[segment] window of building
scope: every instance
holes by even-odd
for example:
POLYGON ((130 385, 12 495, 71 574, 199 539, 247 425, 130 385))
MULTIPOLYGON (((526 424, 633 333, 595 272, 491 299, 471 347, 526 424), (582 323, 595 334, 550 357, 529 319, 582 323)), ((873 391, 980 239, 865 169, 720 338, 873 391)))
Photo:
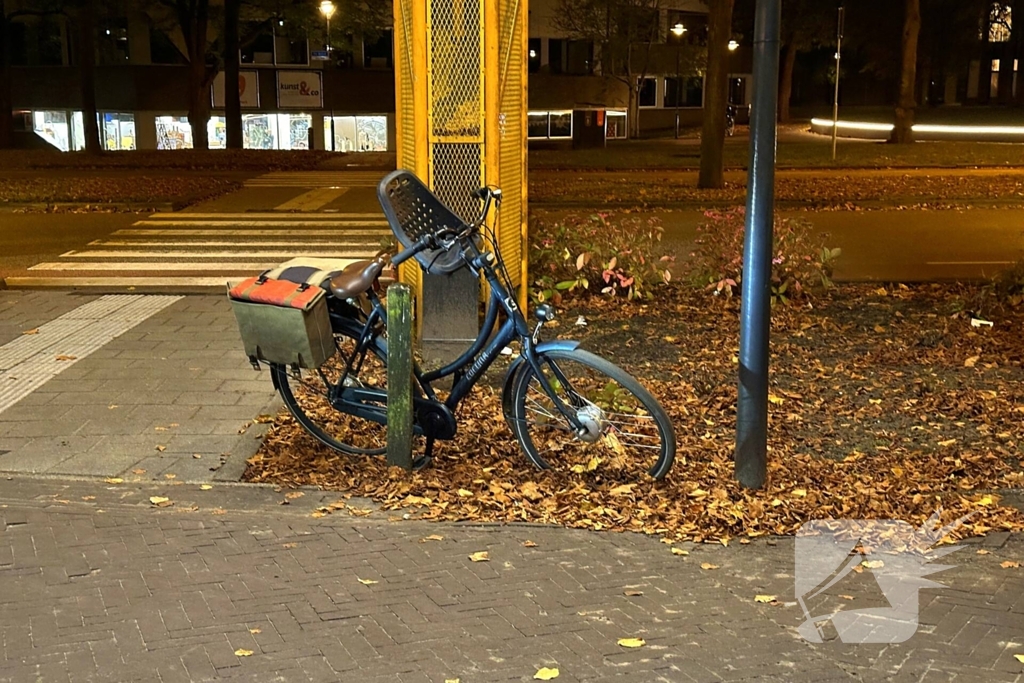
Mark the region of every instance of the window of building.
POLYGON ((567 67, 566 72, 570 74, 583 75, 589 75, 593 73, 593 61, 594 47, 592 41, 578 40, 569 40, 567 43, 567 67))
POLYGON ((530 73, 535 73, 539 71, 541 64, 541 53, 542 47, 540 38, 530 38, 528 42, 528 69, 530 73))
POLYGON ((10 21, 8 30, 10 37, 11 63, 20 66, 58 66, 64 64, 64 48, 60 23, 51 17, 28 17, 10 21))
MULTIPOLYGON (((684 76, 679 78, 671 77, 665 79, 664 107, 694 107, 698 108, 703 106, 703 80, 699 77, 684 76)), ((743 99, 733 100, 742 104, 743 99)), ((742 97, 742 89, 740 93, 742 97)))
POLYGON ((188 63, 186 59, 166 34, 162 31, 154 29, 150 29, 150 56, 152 64, 181 64, 188 63))
POLYGON ((333 144, 332 140, 331 117, 327 116, 324 120, 324 127, 326 147, 329 151, 352 152, 379 152, 388 151, 387 142, 387 116, 342 116, 334 117, 333 144))
MULTIPOLYGON (((243 148, 248 149, 299 150, 309 149, 309 134, 313 119, 310 114, 282 114, 263 113, 259 114, 242 114, 243 148)), ((226 145, 226 123, 224 117, 216 116, 210 118, 208 125, 209 148, 214 149, 223 149, 226 145)), ((159 140, 160 132, 158 129, 158 148, 162 148, 159 140)), ((191 143, 191 136, 189 132, 189 146, 191 143)))
POLYGON ((563 111, 561 112, 551 112, 549 122, 549 138, 572 138, 572 111, 563 111))
POLYGON ((988 42, 1007 42, 1011 39, 1012 33, 1012 6, 1005 3, 997 3, 992 4, 989 16, 989 29, 988 42))
POLYGON ((572 139, 572 111, 546 111, 528 112, 528 138, 533 139, 572 139))
POLYGON ((272 65, 274 62, 274 38, 273 34, 268 32, 257 35, 253 40, 242 47, 241 52, 241 62, 247 64, 263 64, 272 65))
POLYGON ((100 115, 100 132, 104 148, 108 150, 136 150, 136 136, 134 115, 130 113, 123 113, 105 112, 100 115))
POLYGON ((276 49, 274 56, 276 60, 276 64, 285 65, 307 65, 309 62, 309 49, 307 40, 305 38, 293 39, 287 36, 277 35, 274 42, 276 49))
POLYGON ((645 77, 640 85, 638 96, 640 107, 653 107, 657 106, 657 79, 652 77, 645 77))
POLYGON ((364 68, 393 68, 393 33, 391 29, 387 29, 383 31, 378 39, 372 43, 363 42, 364 64, 364 68))
POLYGON ((559 74, 565 72, 565 57, 564 50, 566 41, 561 39, 548 39, 549 49, 548 57, 550 72, 559 74))
POLYGON ((628 136, 627 121, 627 112, 620 110, 610 110, 606 112, 606 139, 626 139, 628 136))
POLYGON ((35 133, 61 151, 70 151, 72 138, 67 112, 60 110, 55 111, 33 111, 33 129, 35 133))
POLYGON ((191 126, 188 121, 187 117, 169 116, 159 116, 155 118, 157 145, 157 150, 172 149, 191 149, 193 145, 191 126))
POLYGON ((123 18, 108 18, 100 25, 97 40, 97 48, 100 64, 123 64, 130 60, 127 19, 123 18))

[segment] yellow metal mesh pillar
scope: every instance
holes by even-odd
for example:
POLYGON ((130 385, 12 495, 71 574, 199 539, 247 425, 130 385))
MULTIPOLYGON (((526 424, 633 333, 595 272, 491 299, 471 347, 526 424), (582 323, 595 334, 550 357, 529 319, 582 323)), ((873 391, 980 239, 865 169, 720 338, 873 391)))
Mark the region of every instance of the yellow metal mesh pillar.
MULTIPOLYGON (((396 104, 398 123, 398 165, 422 177, 436 194, 467 221, 476 218, 481 206, 470 194, 483 184, 501 187, 505 199, 494 226, 500 247, 516 286, 525 282, 526 198, 526 0, 395 0, 396 104)), ((429 301, 437 288, 421 276, 414 263, 402 268, 402 278, 420 290, 418 309, 422 315, 424 298, 428 314, 439 309, 429 301)), ((444 292, 455 289, 465 296, 466 283, 455 278, 441 286, 444 292)), ((455 312, 463 316, 472 315, 475 329, 476 293, 470 306, 455 312)), ((519 296, 525 302, 525 290, 519 296)))

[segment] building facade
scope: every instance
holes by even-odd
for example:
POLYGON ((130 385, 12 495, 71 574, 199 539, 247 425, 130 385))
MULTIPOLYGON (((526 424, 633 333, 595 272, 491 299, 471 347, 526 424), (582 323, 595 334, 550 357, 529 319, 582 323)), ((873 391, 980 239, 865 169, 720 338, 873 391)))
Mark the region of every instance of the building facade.
MULTIPOLYGON (((643 24, 652 28, 629 51, 629 69, 622 69, 623 59, 601 54, 602 46, 619 37, 565 30, 558 0, 531 0, 529 27, 529 134, 531 141, 567 141, 580 136, 579 127, 601 125, 608 140, 628 137, 630 118, 636 116, 640 136, 670 135, 681 127, 700 125, 703 105, 702 48, 706 41, 706 6, 699 0, 655 1, 643 24), (631 109, 629 82, 639 84, 631 109)), ((297 38, 273 20, 241 48, 240 87, 245 148, 353 151, 393 151, 395 98, 391 30, 387 29, 372 43, 357 38, 346 42, 349 48, 328 50, 319 38, 297 38)), ((193 142, 188 118, 188 64, 179 31, 169 30, 143 10, 132 10, 126 16, 101 18, 98 23, 96 94, 102 143, 107 150, 189 148, 193 142)), ((65 16, 19 15, 8 3, 13 105, 18 126, 62 150, 84 148, 81 100, 73 27, 65 16)), ((225 147, 224 78, 221 72, 210 87, 211 115, 208 127, 210 148, 225 147)), ((747 104, 743 48, 733 54, 735 75, 730 97, 737 104, 747 104)))

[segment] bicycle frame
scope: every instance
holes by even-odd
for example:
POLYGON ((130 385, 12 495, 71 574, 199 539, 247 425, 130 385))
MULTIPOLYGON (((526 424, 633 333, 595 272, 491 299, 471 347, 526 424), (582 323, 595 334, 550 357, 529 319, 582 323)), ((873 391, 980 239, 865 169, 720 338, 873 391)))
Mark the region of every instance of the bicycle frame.
MULTIPOLYGON (((468 349, 457 358, 439 369, 424 372, 414 363, 414 375, 427 400, 439 402, 432 385, 436 381, 451 376, 453 380, 451 392, 443 403, 453 414, 479 379, 512 341, 518 339, 522 346, 522 358, 534 371, 544 391, 576 430, 584 429, 573 410, 569 410, 542 372, 537 351, 537 340, 530 332, 528 322, 519 307, 513 294, 502 284, 489 258, 490 254, 482 253, 472 240, 466 240, 464 246, 471 271, 478 276, 482 274, 490 287, 490 296, 483 324, 477 337, 468 349), (506 318, 498 325, 499 312, 504 312, 506 318)), ((378 321, 386 326, 386 309, 372 289, 367 294, 373 308, 364 324, 355 356, 367 350, 374 328, 378 321)), ((511 374, 505 381, 510 383, 513 378, 511 374)))

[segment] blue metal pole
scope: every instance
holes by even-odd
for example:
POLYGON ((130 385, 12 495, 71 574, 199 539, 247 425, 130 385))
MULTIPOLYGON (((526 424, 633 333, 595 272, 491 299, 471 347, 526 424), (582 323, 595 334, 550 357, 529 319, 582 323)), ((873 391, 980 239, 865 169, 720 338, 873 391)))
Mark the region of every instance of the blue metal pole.
POLYGON ((739 371, 735 473, 737 480, 746 488, 760 488, 765 482, 767 470, 767 428, 769 341, 771 294, 770 287, 774 210, 774 189, 781 11, 781 0, 757 0, 754 39, 752 110, 750 132, 750 155, 741 293, 739 371))

